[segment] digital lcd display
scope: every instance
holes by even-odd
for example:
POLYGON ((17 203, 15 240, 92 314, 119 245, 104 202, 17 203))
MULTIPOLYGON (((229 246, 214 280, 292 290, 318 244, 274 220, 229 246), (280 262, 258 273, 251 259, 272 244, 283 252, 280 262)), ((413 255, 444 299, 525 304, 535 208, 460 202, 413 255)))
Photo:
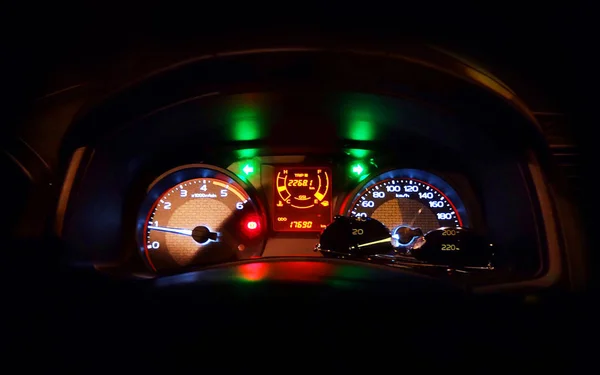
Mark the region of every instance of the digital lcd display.
POLYGON ((273 231, 304 232, 319 232, 332 222, 332 211, 331 202, 332 198, 331 183, 331 169, 327 167, 283 166, 276 166, 274 173, 274 194, 273 231))

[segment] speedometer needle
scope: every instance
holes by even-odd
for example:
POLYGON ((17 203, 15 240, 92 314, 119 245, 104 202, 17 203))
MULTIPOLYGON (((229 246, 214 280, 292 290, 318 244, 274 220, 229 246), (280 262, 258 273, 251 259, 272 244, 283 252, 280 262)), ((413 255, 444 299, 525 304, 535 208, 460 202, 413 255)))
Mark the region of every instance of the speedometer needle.
POLYGON ((374 245, 379 244, 387 243, 392 241, 392 240, 391 236, 390 238, 387 238, 379 240, 361 244, 358 244, 356 247, 360 248, 374 245))
POLYGON ((412 226, 416 220, 419 215, 420 215, 424 208, 425 207, 421 207, 410 223, 409 226, 412 226))
POLYGON ((172 233, 183 235, 191 236, 193 231, 189 229, 175 228, 164 227, 156 226, 148 226, 149 231, 150 230, 154 230, 163 232, 172 233))

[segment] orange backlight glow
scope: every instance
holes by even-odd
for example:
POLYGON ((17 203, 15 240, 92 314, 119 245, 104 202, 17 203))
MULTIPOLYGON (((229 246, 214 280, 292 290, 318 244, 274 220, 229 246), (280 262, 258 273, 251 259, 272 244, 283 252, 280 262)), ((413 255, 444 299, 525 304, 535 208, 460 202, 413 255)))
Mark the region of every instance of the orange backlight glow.
POLYGON ((284 232, 320 232, 332 221, 332 212, 331 208, 332 192, 331 185, 332 177, 330 168, 322 166, 309 167, 303 166, 276 166, 274 171, 273 230, 284 232))

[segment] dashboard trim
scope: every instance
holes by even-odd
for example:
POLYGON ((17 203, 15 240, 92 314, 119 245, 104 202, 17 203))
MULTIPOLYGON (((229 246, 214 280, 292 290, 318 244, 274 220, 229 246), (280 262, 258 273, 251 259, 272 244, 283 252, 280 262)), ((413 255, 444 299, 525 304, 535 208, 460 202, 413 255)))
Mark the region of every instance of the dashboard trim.
POLYGON ((72 188, 84 155, 87 147, 81 147, 76 149, 71 158, 59 196, 56 212, 54 229, 56 234, 60 237, 62 235, 65 217, 66 212, 72 188))
POLYGON ((476 287, 473 288, 474 293, 489 293, 502 292, 527 289, 539 289, 549 287, 557 283, 560 279, 562 275, 561 254, 559 243, 557 222, 555 217, 555 213, 553 208, 552 199, 537 159, 533 154, 530 154, 530 159, 527 165, 535 187, 535 192, 537 196, 541 213, 541 221, 543 222, 546 239, 548 259, 548 265, 546 273, 541 277, 534 279, 520 282, 499 284, 476 287))
MULTIPOLYGON (((106 98, 113 98, 117 101, 123 92, 136 89, 149 81, 160 79, 169 73, 185 67, 190 67, 198 63, 215 60, 231 58, 240 58, 248 56, 273 55, 281 55, 293 53, 303 53, 307 55, 328 54, 375 57, 387 60, 400 61, 441 73, 490 93, 500 98, 528 121, 537 131, 541 130, 539 123, 532 113, 519 97, 514 95, 509 98, 501 93, 510 90, 505 84, 473 64, 468 64, 454 55, 434 46, 428 46, 424 49, 405 48, 401 50, 362 49, 350 46, 342 46, 334 48, 317 43, 313 46, 270 47, 247 49, 234 49, 212 52, 213 53, 200 52, 197 56, 189 57, 189 49, 178 61, 168 62, 161 66, 150 67, 143 73, 123 83, 108 91, 106 98)), ((83 116, 78 122, 85 122, 90 118, 99 119, 105 114, 97 114, 92 111, 83 116)), ((183 97, 173 101, 185 100, 183 97)), ((169 106, 171 103, 162 105, 169 106)))

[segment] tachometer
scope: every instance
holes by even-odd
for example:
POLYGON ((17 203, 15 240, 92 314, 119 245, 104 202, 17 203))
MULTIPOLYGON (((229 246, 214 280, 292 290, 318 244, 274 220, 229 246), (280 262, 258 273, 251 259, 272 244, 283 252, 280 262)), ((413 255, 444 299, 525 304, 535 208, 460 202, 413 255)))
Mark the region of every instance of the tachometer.
POLYGON ((210 168, 187 168, 162 177, 151 187, 148 201, 153 202, 139 228, 141 249, 150 267, 155 270, 199 264, 213 263, 259 255, 263 238, 264 220, 248 194, 236 180, 226 172, 210 168))
POLYGON ((347 213, 349 216, 364 217, 371 217, 383 223, 390 231, 395 233, 400 237, 414 238, 441 227, 459 227, 468 226, 464 205, 453 188, 440 178, 425 171, 409 169, 403 169, 388 172, 376 177, 365 184, 352 201, 347 213))

